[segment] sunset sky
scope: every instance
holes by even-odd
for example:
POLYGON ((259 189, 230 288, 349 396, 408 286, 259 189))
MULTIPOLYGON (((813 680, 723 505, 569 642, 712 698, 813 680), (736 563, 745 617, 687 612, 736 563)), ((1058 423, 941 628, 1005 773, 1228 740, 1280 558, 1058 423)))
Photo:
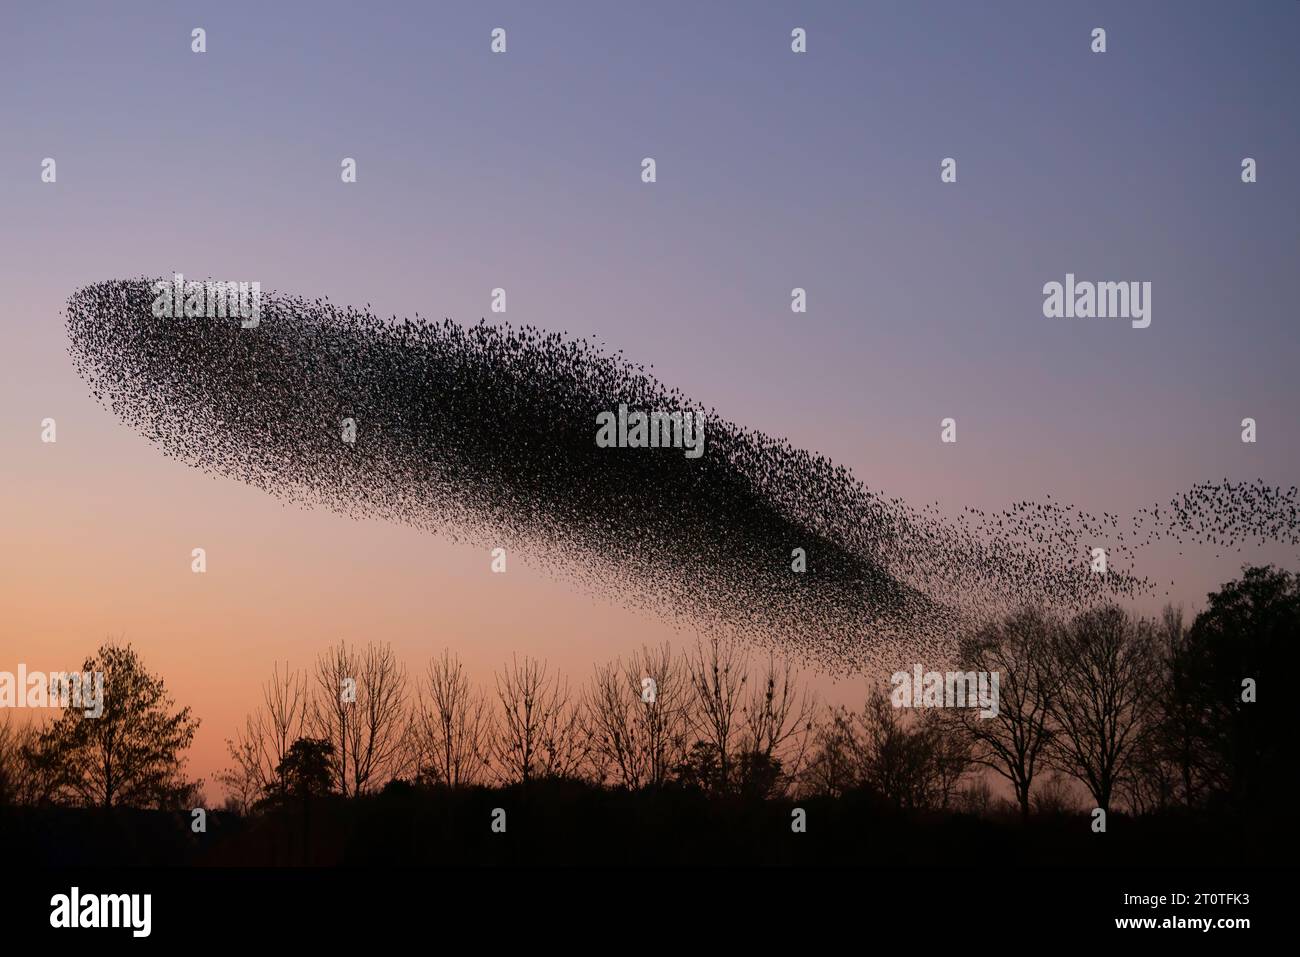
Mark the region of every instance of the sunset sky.
MULTIPOLYGON (((1300 3, 916 3, 379 5, 313 4, 308 15, 257 3, 84 5, 76 18, 41 3, 5 9, 0 37, 0 331, 0 670, 74 668, 108 636, 125 637, 202 721, 189 770, 213 782, 232 734, 277 660, 301 668, 336 640, 391 642, 413 673, 449 645, 482 683, 514 652, 543 656, 581 683, 595 665, 647 642, 694 640, 693 632, 550 578, 517 555, 505 575, 490 574, 488 545, 456 544, 412 529, 282 505, 264 493, 169 460, 92 400, 69 362, 60 310, 71 291, 89 282, 142 275, 261 281, 263 288, 471 324, 487 316, 493 287, 508 289, 507 321, 596 339, 731 419, 830 457, 875 490, 952 513, 1051 496, 1093 512, 1131 513, 1206 480, 1260 480, 1286 487, 1300 480, 1300 350, 1295 283, 1300 273, 1300 136, 1292 102, 1300 83, 1300 3), (1152 324, 1043 318, 1042 285, 1065 278, 1152 282, 1152 324), (939 420, 958 418, 959 442, 940 444, 939 420), (791 54, 790 29, 808 29, 808 54, 791 54), (808 314, 791 314, 790 289, 808 289, 808 314), (508 53, 490 54, 489 31, 507 29, 508 53), (1241 183, 1242 157, 1258 160, 1259 182, 1241 183), (957 183, 939 182, 942 158, 958 160, 957 183), (357 159, 357 184, 339 181, 342 158, 357 159), (190 551, 206 548, 208 573, 191 574, 190 551), (1258 420, 1259 442, 1239 441, 1245 416, 1258 420), (657 159, 658 183, 640 182, 644 156, 657 159), (207 53, 190 52, 192 28, 207 30, 207 53), (1105 55, 1088 49, 1096 26, 1108 30, 1105 55), (40 442, 45 417, 57 420, 58 443, 40 442), (57 183, 41 183, 43 158, 57 160, 57 183)), ((1192 611, 1247 560, 1300 567, 1293 549, 1266 547, 1226 555, 1165 549, 1137 570, 1163 584, 1139 609, 1174 600, 1192 611)), ((833 701, 857 702, 867 677, 816 686, 833 701)))

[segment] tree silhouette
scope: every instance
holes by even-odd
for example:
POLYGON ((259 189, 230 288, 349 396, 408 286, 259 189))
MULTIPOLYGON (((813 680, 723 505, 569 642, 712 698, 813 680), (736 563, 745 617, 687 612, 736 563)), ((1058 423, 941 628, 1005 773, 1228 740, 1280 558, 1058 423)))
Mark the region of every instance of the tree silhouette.
POLYGON ((687 751, 677 766, 673 769, 672 780, 679 786, 708 793, 716 793, 722 791, 721 764, 716 746, 706 741, 696 741, 687 751))
POLYGON ((987 626, 963 642, 958 655, 966 668, 999 675, 999 707, 996 716, 981 717, 977 709, 964 708, 956 712, 974 746, 974 761, 1004 777, 1011 784, 1023 819, 1030 815, 1031 789, 1052 735, 1048 710, 1060 680, 1060 673, 1053 665, 1052 651, 1060 635, 1062 625, 1033 608, 1025 608, 987 626))
POLYGON ((0 723, 0 807, 14 805, 38 803, 44 795, 41 778, 33 772, 32 753, 37 741, 37 730, 33 724, 16 724, 10 714, 6 713, 0 723))
POLYGON ((335 769, 332 759, 334 746, 328 741, 316 738, 300 738, 295 740, 275 769, 277 779, 283 783, 282 800, 296 799, 302 806, 302 859, 305 864, 310 861, 311 831, 311 808, 313 800, 329 793, 335 777, 335 769))
POLYGON ((497 772, 503 782, 526 784, 537 778, 561 778, 575 776, 588 757, 589 739, 580 704, 571 700, 567 682, 557 673, 552 673, 546 662, 525 656, 522 662, 515 657, 496 677, 497 694, 500 710, 493 746, 497 772))
POLYGON ((330 742, 335 786, 341 794, 354 796, 377 788, 403 773, 411 760, 410 716, 407 712, 406 667, 399 663, 390 645, 368 644, 361 653, 342 642, 320 655, 315 669, 316 691, 309 722, 316 737, 330 742))
POLYGON ((193 790, 183 779, 183 751, 189 747, 199 723, 187 707, 174 711, 162 679, 147 672, 132 647, 107 643, 83 663, 82 672, 103 672, 103 714, 92 718, 81 708, 69 707, 37 738, 34 761, 56 798, 107 808, 118 806, 175 807, 193 790))
POLYGON ((277 765, 276 772, 278 779, 284 782, 284 794, 306 802, 315 797, 319 797, 330 793, 335 778, 332 764, 333 748, 330 742, 315 738, 298 738, 288 749, 284 757, 277 765))
POLYGON ((810 755, 799 777, 800 791, 812 796, 839 797, 860 784, 860 743, 858 739, 857 717, 842 706, 827 709, 826 717, 814 723, 810 755))
POLYGON ((880 689, 873 689, 859 720, 864 732, 857 738, 859 759, 859 781, 898 808, 904 811, 931 807, 938 790, 937 765, 930 731, 916 722, 909 722, 880 689))
POLYGON ((733 786, 736 792, 748 800, 765 800, 779 793, 784 776, 782 762, 769 752, 758 750, 741 750, 735 757, 733 768, 733 786))
POLYGON ((1184 716, 1206 786, 1213 798, 1241 809, 1283 803, 1293 796, 1294 762, 1290 715, 1283 712, 1288 696, 1278 685, 1266 686, 1267 679, 1284 680, 1297 673, 1297 649, 1300 645, 1300 577, 1269 567, 1244 568, 1242 577, 1208 596, 1208 606, 1197 618, 1188 633, 1186 653, 1176 662, 1176 677, 1184 703, 1184 716), (1244 701, 1244 684, 1248 679, 1257 685, 1258 701, 1244 701))
POLYGON ((810 741, 817 704, 815 696, 799 687, 799 674, 788 659, 778 659, 775 654, 769 653, 763 670, 750 689, 750 696, 742 710, 742 753, 745 757, 745 768, 739 769, 749 791, 761 790, 763 794, 783 789, 786 784, 797 777, 802 768, 810 741))
POLYGON ((486 698, 471 684, 458 657, 445 649, 441 657, 430 661, 424 680, 418 689, 413 726, 419 776, 426 781, 456 787, 477 783, 484 777, 488 762, 491 733, 491 717, 486 698))
POLYGON ((278 770, 292 743, 303 735, 309 716, 310 696, 305 674, 287 669, 282 675, 276 663, 272 677, 263 686, 262 707, 245 718, 245 725, 226 746, 235 766, 218 777, 242 811, 246 812, 259 801, 283 795, 287 785, 278 770))
POLYGON ((1126 805, 1136 813, 1147 813, 1174 805, 1195 806, 1205 792, 1207 771, 1210 766, 1204 744, 1198 737, 1199 716, 1191 691, 1190 673, 1199 666, 1180 610, 1167 605, 1155 627, 1155 644, 1159 658, 1153 670, 1151 693, 1155 702, 1150 731, 1141 737, 1121 778, 1120 786, 1126 805))
POLYGON ((947 808, 970 763, 970 742, 959 723, 931 714, 913 715, 894 707, 887 695, 879 687, 871 690, 862 712, 852 713, 841 707, 828 710, 826 718, 817 723, 810 757, 799 781, 806 794, 840 796, 851 790, 862 789, 903 810, 947 808))
MULTIPOLYGON (((715 638, 698 643, 694 653, 688 660, 688 672, 695 695, 696 735, 717 763, 715 788, 723 792, 731 786, 731 767, 742 714, 743 698, 748 678, 748 656, 738 645, 715 638)), ((698 756, 706 752, 692 748, 693 755, 698 756)))
POLYGON ((1135 618, 1115 605, 1081 612, 1056 638, 1050 663, 1060 678, 1055 694, 1047 704, 1057 730, 1049 745, 1055 766, 1083 782, 1100 808, 1109 811, 1117 787, 1144 749, 1144 736, 1151 732, 1158 714, 1158 697, 1154 690, 1160 666, 1150 622, 1135 618))
POLYGON ((597 667, 585 704, 590 724, 594 771, 599 781, 611 776, 615 783, 630 789, 662 786, 684 759, 691 720, 692 693, 684 664, 673 655, 667 642, 657 648, 644 647, 625 664, 619 660, 597 667))
POLYGON ((927 770, 926 801, 928 807, 949 810, 958 794, 959 785, 973 764, 974 744, 967 733, 963 717, 974 709, 962 708, 955 711, 923 711, 917 722, 916 733, 922 737, 924 751, 928 759, 925 766, 927 770))

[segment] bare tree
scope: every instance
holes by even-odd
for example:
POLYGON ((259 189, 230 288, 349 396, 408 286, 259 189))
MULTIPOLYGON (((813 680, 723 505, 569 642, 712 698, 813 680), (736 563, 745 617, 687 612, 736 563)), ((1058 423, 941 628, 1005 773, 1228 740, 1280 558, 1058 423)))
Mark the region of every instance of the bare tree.
POLYGON ((1087 787, 1100 809, 1109 810, 1117 787, 1144 744, 1144 736, 1149 733, 1159 697, 1152 691, 1159 660, 1155 651, 1150 623, 1135 619, 1119 607, 1109 606, 1080 613, 1056 640, 1051 667, 1056 669, 1061 681, 1048 706, 1058 730, 1051 743, 1051 756, 1059 769, 1077 778, 1087 787))
POLYGON ((974 746, 974 761, 995 771, 1011 783, 1023 818, 1029 818, 1031 787, 1045 757, 1053 733, 1049 710, 1061 678, 1051 655, 1062 629, 1060 623, 1029 607, 987 626, 961 644, 960 656, 964 667, 999 676, 999 697, 997 715, 983 718, 975 709, 962 709, 958 714, 974 746))
POLYGON ((1056 816, 1079 812, 1078 803, 1072 780, 1058 771, 1053 773, 1036 790, 1032 801, 1034 812, 1041 816, 1056 816))
POLYGON ((957 798, 957 806, 962 812, 980 817, 987 817, 993 804, 993 797, 992 790, 985 775, 979 775, 958 791, 957 798))
POLYGON ((601 783, 611 778, 619 785, 634 790, 645 784, 644 770, 633 727, 635 702, 639 700, 638 689, 629 687, 620 661, 616 661, 597 666, 592 681, 586 692, 586 708, 590 719, 592 749, 591 758, 594 777, 601 783))
POLYGON ((440 658, 430 660, 423 683, 417 690, 417 703, 413 725, 419 772, 424 779, 452 787, 475 784, 482 780, 488 766, 491 735, 491 717, 486 697, 471 684, 458 656, 445 649, 440 658))
POLYGON ((699 739, 695 750, 707 750, 717 762, 717 779, 714 786, 725 791, 732 785, 732 773, 742 708, 743 695, 748 681, 748 655, 735 644, 716 638, 698 642, 693 656, 688 659, 688 671, 695 698, 695 734, 699 739))
POLYGON ((282 675, 276 662, 272 677, 262 685, 262 706, 246 717, 244 725, 233 740, 227 740, 227 748, 234 766, 217 777, 245 814, 258 800, 285 795, 286 784, 279 771, 291 745, 304 734, 309 716, 310 696, 306 675, 287 667, 282 675))
POLYGON ((799 775, 800 792, 812 796, 839 797, 861 783, 860 757, 863 751, 857 717, 842 706, 827 709, 824 719, 815 721, 809 757, 799 775))
POLYGON ((493 752, 497 772, 502 781, 526 784, 538 778, 576 776, 588 755, 588 742, 581 705, 571 700, 567 681, 557 673, 551 673, 547 663, 526 656, 521 662, 516 656, 496 677, 497 695, 501 710, 493 741, 493 752))
POLYGON ((970 709, 963 708, 955 712, 945 711, 924 711, 918 722, 917 733, 921 737, 923 750, 928 760, 927 769, 926 798, 928 806, 949 810, 958 792, 959 784, 974 762, 972 742, 966 733, 963 714, 970 709))
POLYGON ((0 724, 0 806, 36 804, 48 796, 39 775, 33 766, 33 754, 40 732, 33 723, 17 724, 7 712, 0 724))
POLYGON ((809 758, 799 781, 802 793, 837 797, 854 788, 866 788, 901 809, 950 808, 959 784, 971 762, 969 742, 956 718, 926 711, 919 717, 896 708, 880 688, 872 690, 862 711, 855 714, 841 708, 829 709, 824 719, 816 723, 809 758))
POLYGON ((337 790, 345 796, 357 796, 405 773, 410 759, 410 724, 406 703, 406 671, 393 654, 391 646, 368 643, 362 654, 342 642, 320 655, 315 669, 316 690, 311 719, 315 737, 332 745, 330 760, 337 790))
POLYGON ((248 716, 244 730, 237 733, 236 740, 227 739, 227 749, 233 763, 231 767, 218 772, 216 776, 218 781, 226 790, 226 807, 238 814, 246 815, 278 790, 263 778, 261 763, 262 756, 252 728, 252 716, 248 716))
POLYGON ((667 642, 658 648, 643 647, 625 666, 620 660, 598 667, 586 698, 586 710, 590 723, 592 754, 602 781, 610 772, 616 782, 629 789, 663 785, 684 757, 690 725, 691 688, 685 668, 673 655, 667 642))
POLYGON ((770 652, 760 679, 751 689, 749 700, 743 708, 742 749, 760 764, 777 772, 774 784, 782 789, 800 773, 812 735, 813 721, 817 708, 815 696, 799 686, 798 673, 788 658, 778 659, 770 652))
POLYGON ((913 730, 900 712, 880 689, 873 689, 860 719, 864 730, 859 738, 860 746, 859 768, 862 782, 899 808, 908 810, 927 807, 931 790, 931 760, 928 736, 913 730))

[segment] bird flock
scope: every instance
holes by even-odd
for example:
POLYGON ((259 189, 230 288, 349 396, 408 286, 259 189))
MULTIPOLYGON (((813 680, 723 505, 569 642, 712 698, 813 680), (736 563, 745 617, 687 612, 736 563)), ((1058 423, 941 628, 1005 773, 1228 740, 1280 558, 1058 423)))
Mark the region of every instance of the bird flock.
POLYGON ((1124 521, 1055 502, 1019 502, 997 513, 968 508, 956 517, 879 494, 822 456, 728 421, 654 378, 647 370, 590 342, 525 327, 377 317, 372 311, 276 293, 263 297, 259 325, 242 329, 239 319, 156 317, 152 310, 154 279, 140 278, 91 284, 72 293, 65 310, 70 357, 96 400, 168 455, 206 472, 247 483, 290 503, 328 508, 345 516, 399 522, 456 540, 516 551, 557 576, 695 629, 741 637, 831 672, 852 673, 900 653, 945 656, 964 632, 1026 601, 1066 610, 1147 593, 1155 586, 1137 571, 1142 550, 1157 541, 1235 549, 1250 541, 1300 543, 1298 490, 1229 482, 1202 484, 1124 521), (705 453, 698 459, 655 449, 599 448, 594 440, 596 416, 623 403, 632 409, 692 411, 705 419, 705 453), (1092 548, 1107 550, 1107 571, 1095 571, 1092 548))

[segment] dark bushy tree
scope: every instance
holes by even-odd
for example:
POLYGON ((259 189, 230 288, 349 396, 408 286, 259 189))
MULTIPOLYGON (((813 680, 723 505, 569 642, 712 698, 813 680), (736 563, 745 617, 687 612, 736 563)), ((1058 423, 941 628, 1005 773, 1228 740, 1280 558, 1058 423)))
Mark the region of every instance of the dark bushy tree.
POLYGON ((31 757, 37 772, 44 777, 54 798, 90 806, 177 807, 193 794, 196 786, 183 780, 184 752, 190 745, 199 724, 188 707, 176 710, 161 678, 149 673, 131 646, 106 643, 82 665, 85 673, 103 672, 103 713, 95 718, 78 707, 67 708, 38 738, 31 757))
POLYGON ((276 769, 277 777, 284 782, 284 793, 305 802, 315 797, 319 797, 329 793, 334 780, 333 765, 333 745, 327 740, 314 738, 299 738, 290 747, 276 769))
POLYGON ((1289 802, 1294 774, 1294 734, 1287 709, 1291 689, 1286 683, 1297 674, 1297 648, 1300 641, 1300 578, 1271 567, 1246 567, 1241 577, 1208 596, 1208 606, 1196 619, 1187 636, 1185 653, 1179 658, 1175 676, 1192 753, 1199 765, 1195 769, 1205 783, 1205 800, 1223 802, 1242 809, 1289 802), (1244 701, 1245 682, 1254 682, 1257 701, 1244 701))

